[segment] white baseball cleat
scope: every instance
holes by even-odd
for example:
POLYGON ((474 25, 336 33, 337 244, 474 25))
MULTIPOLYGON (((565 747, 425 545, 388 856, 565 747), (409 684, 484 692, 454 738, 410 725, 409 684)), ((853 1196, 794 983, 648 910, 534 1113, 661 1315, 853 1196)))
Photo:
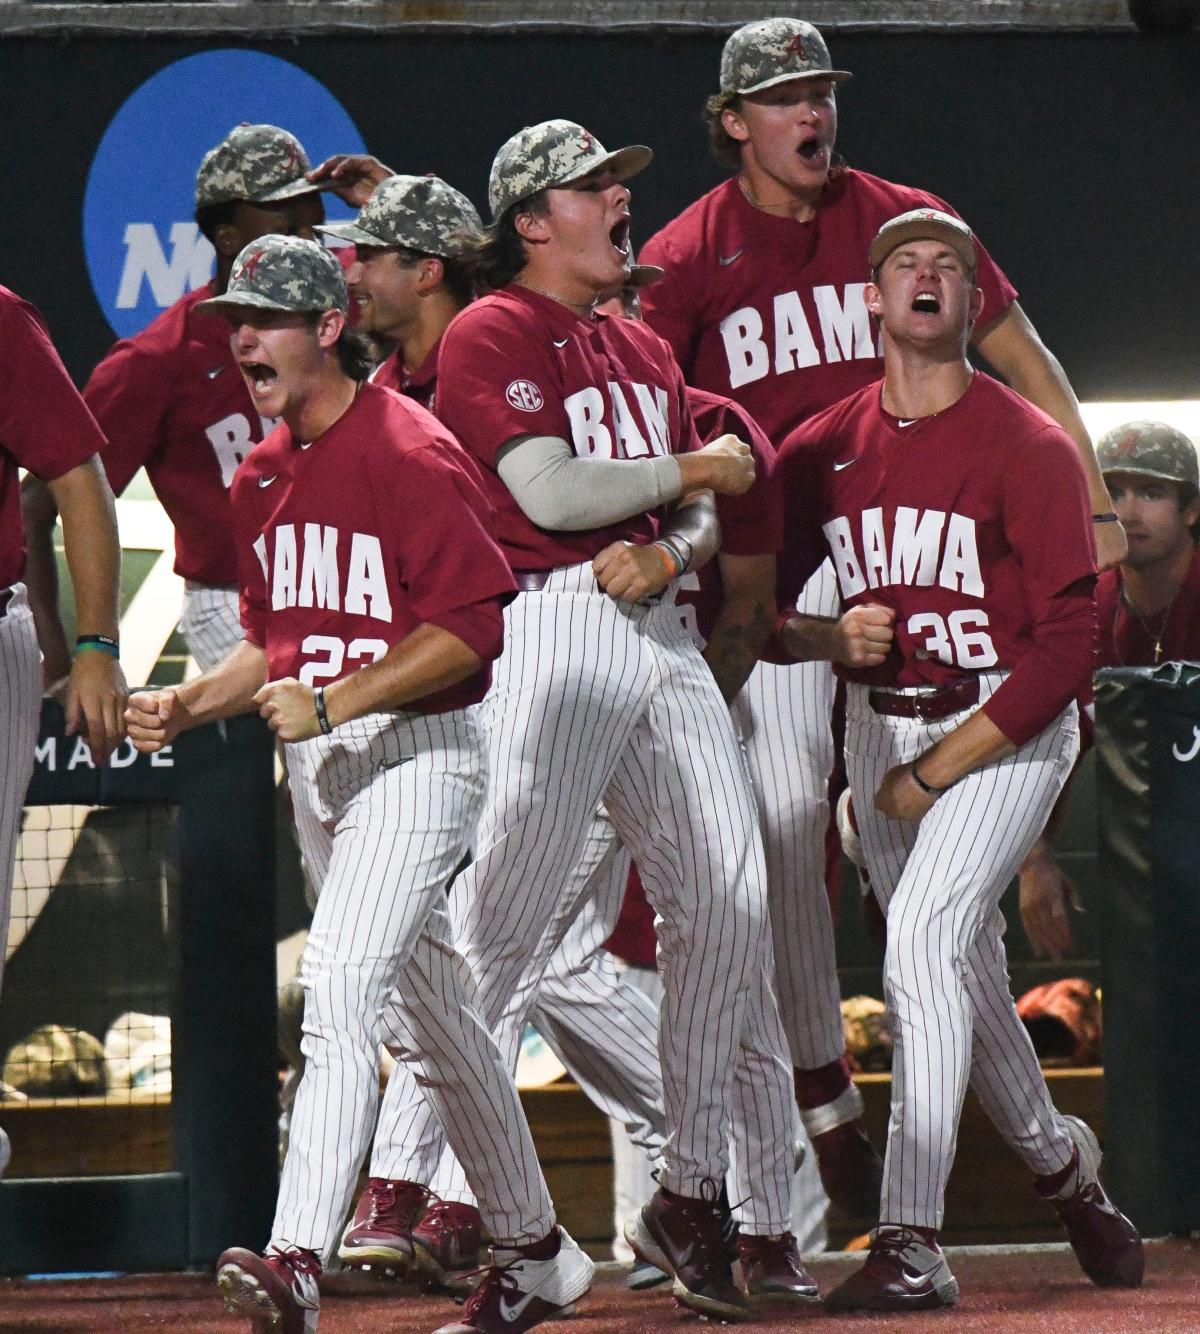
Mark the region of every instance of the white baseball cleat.
POLYGON ((589 1291, 596 1267, 563 1228, 559 1227, 560 1247, 556 1256, 545 1260, 531 1259, 520 1251, 493 1247, 491 1264, 464 1307, 460 1318, 440 1328, 434 1334, 519 1334, 545 1321, 557 1319, 572 1312, 574 1303, 589 1291))

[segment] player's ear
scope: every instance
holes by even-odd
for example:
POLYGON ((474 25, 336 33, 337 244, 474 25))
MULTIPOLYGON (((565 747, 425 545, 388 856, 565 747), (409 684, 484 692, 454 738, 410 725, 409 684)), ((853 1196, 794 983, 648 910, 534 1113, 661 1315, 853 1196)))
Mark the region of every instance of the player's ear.
POLYGON ((417 269, 417 275, 416 288, 418 292, 431 291, 441 284, 444 277, 444 265, 442 260, 435 256, 422 257, 417 269))
POLYGON ((864 287, 864 301, 869 314, 878 319, 882 317, 882 299, 880 290, 875 281, 870 281, 864 287))
POLYGON ((730 138, 739 143, 745 143, 750 137, 748 129, 738 110, 733 107, 726 107, 721 114, 721 125, 730 138))
POLYGON ((969 306, 969 318, 972 326, 976 325, 983 309, 985 298, 982 289, 977 286, 973 286, 969 306))
POLYGON ((316 332, 319 344, 323 348, 330 348, 336 344, 347 324, 346 316, 340 310, 330 309, 319 314, 316 323, 316 332))
POLYGON ((246 243, 243 238, 241 231, 233 221, 221 223, 213 229, 212 242, 218 254, 222 257, 229 260, 234 259, 246 243))
POLYGON ((548 239, 548 219, 546 215, 530 212, 518 212, 514 218, 514 226, 517 233, 525 242, 540 243, 548 239))

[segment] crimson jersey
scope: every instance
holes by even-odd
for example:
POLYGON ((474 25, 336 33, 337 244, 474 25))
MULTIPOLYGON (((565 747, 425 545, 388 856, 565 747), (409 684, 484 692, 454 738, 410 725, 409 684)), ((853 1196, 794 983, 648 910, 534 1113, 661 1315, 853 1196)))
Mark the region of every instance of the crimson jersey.
POLYGON ((95 369, 83 393, 109 439, 103 458, 113 491, 120 494, 140 467, 145 466, 155 491, 174 526, 176 537, 176 570, 182 577, 212 586, 231 586, 237 583, 237 561, 230 537, 228 490, 237 467, 274 424, 259 415, 229 349, 229 329, 223 318, 194 310, 197 303, 215 294, 211 283, 182 297, 133 338, 119 341, 95 369))
MULTIPOLYGON (((699 437, 706 444, 725 434, 733 434, 751 446, 756 465, 756 482, 741 496, 716 496, 716 504, 722 531, 721 553, 736 556, 770 555, 778 552, 782 538, 782 504, 775 469, 775 449, 751 416, 731 400, 688 386, 686 396, 699 437)), ((694 606, 699 635, 707 642, 723 603, 723 591, 718 561, 714 558, 698 572, 699 589, 681 589, 676 601, 694 606)))
MULTIPOLYGON (((1068 435, 1045 414, 984 373, 976 373, 962 397, 944 411, 903 426, 880 406, 881 383, 871 384, 808 421, 782 444, 778 459, 785 515, 784 543, 779 565, 779 607, 791 609, 803 584, 827 555, 831 556, 843 605, 882 604, 896 611, 895 638, 887 660, 879 668, 835 669, 847 681, 893 687, 941 685, 973 672, 1012 668, 1045 646, 1057 596, 1086 581, 1086 635, 1095 634, 1091 597, 1096 562, 1088 493, 1079 457, 1068 435)), ((1005 684, 984 707, 1009 737, 1007 710, 1017 702, 1005 684)), ((1081 682, 1045 682, 1045 689, 1076 692, 1081 682)))
POLYGON ((398 348, 386 358, 371 372, 370 381, 410 397, 431 412, 435 410, 435 399, 440 339, 427 356, 420 367, 410 372, 404 364, 398 348))
MULTIPOLYGON (((831 178, 815 217, 807 223, 768 214, 748 203, 734 177, 702 197, 647 242, 638 260, 664 267, 664 278, 641 294, 646 321, 671 344, 688 383, 732 398, 747 408, 775 443, 806 418, 882 375, 882 357, 864 301, 869 247, 884 221, 919 206, 954 212, 934 195, 848 169, 831 178)), ((980 245, 977 281, 985 297, 979 328, 991 322, 1016 301, 1016 291, 980 245)))
MULTIPOLYGON (((237 470, 231 495, 242 592, 242 617, 247 639, 266 651, 271 679, 293 676, 310 685, 329 684, 378 659, 421 624, 431 623, 453 632, 488 662, 501 651, 501 607, 516 587, 493 533, 494 516, 484 496, 478 467, 431 414, 382 387, 364 383, 350 409, 324 435, 309 443, 298 443, 281 423, 237 470)), ((490 683, 487 667, 466 681, 418 701, 423 712, 438 712, 479 702, 490 683)))
POLYGON ((1200 662, 1200 551, 1199 547, 1194 553, 1187 576, 1165 614, 1143 619, 1130 611, 1121 598, 1121 576, 1119 568, 1105 571, 1100 575, 1097 586, 1098 649, 1097 667, 1151 666, 1164 661, 1200 662))
POLYGON ((581 317, 562 304, 516 284, 469 304, 443 334, 438 365, 437 414, 484 467, 488 493, 499 515, 500 540, 516 571, 541 570, 589 562, 610 543, 620 540, 644 543, 656 538, 662 514, 650 512, 604 528, 575 532, 548 531, 528 520, 496 471, 496 456, 502 445, 518 436, 541 435, 566 439, 579 457, 635 458, 686 452, 700 447, 685 399, 683 379, 667 345, 645 325, 619 317, 581 317))
POLYGON ((19 466, 45 480, 54 481, 105 448, 105 439, 58 356, 38 310, 6 288, 0 286, 0 588, 21 580, 25 562, 25 540, 20 505, 19 466))

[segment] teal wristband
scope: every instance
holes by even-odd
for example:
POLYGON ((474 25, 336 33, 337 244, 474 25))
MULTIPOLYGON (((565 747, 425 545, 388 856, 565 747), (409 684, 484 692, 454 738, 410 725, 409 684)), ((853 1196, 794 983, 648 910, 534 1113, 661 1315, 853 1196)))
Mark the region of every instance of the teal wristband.
POLYGON ((82 635, 77 638, 74 652, 76 656, 83 651, 92 650, 103 652, 114 658, 119 658, 119 644, 116 639, 101 635, 82 635))

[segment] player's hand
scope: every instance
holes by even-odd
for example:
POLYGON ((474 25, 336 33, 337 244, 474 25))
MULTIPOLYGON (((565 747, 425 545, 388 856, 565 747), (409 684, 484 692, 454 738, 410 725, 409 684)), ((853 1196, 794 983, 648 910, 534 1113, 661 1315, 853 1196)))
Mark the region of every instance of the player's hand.
POLYGON ((189 723, 189 711, 179 698, 177 688, 169 687, 157 690, 138 691, 129 696, 124 716, 128 737, 139 753, 154 753, 169 745, 189 723))
POLYGON ((756 474, 755 462, 750 446, 731 434, 726 434, 709 443, 693 457, 702 457, 707 465, 703 485, 719 494, 736 496, 746 493, 754 483, 756 474))
POLYGON ((661 556, 647 546, 618 541, 603 549, 593 560, 592 568, 598 582, 607 595, 617 601, 638 602, 661 592, 670 581, 666 565, 661 556))
POLYGON ((1101 571, 1116 567, 1128 555, 1128 540, 1123 525, 1118 522, 1093 523, 1096 542, 1098 565, 1101 571))
POLYGON ((906 763, 894 767, 886 773, 874 797, 874 807, 889 819, 913 822, 919 822, 937 800, 936 794, 927 794, 918 785, 912 776, 910 764, 906 763))
POLYGON ((369 200, 377 184, 394 173, 376 158, 366 154, 337 154, 325 160, 307 174, 307 179, 314 184, 327 186, 349 205, 361 209, 369 200))
POLYGON ((848 667, 861 668, 881 665, 885 660, 894 638, 895 610, 875 603, 850 607, 838 621, 835 631, 835 661, 848 667))
POLYGON ((1024 930, 1036 957, 1061 962, 1072 951, 1073 941, 1067 905, 1074 900, 1074 890, 1070 881, 1047 852, 1029 856, 1021 867, 1019 877, 1019 909, 1024 930))
POLYGON ((128 689, 119 660, 98 650, 86 650, 76 655, 68 678, 65 705, 67 734, 83 733, 95 765, 102 766, 125 734, 124 718, 128 689))
POLYGON ((321 729, 317 718, 313 688, 293 678, 283 678, 264 685, 253 697, 254 703, 258 705, 260 714, 281 740, 287 742, 304 741, 318 736, 321 729))

